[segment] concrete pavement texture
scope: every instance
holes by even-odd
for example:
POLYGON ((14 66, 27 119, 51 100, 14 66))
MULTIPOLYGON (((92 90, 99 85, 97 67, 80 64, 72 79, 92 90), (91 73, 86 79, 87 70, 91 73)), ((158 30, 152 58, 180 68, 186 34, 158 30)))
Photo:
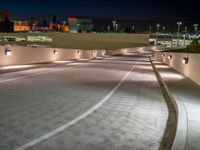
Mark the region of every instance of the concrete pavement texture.
POLYGON ((168 116, 168 110, 164 99, 152 67, 147 56, 130 54, 132 55, 108 58, 103 60, 94 60, 87 62, 75 62, 69 64, 29 70, 0 75, 0 149, 4 150, 21 149, 48 150, 112 150, 154 150, 158 149, 164 133, 168 116), (64 125, 68 125, 69 121, 71 124, 45 140, 37 140, 41 137, 50 133, 54 133, 64 125), (24 148, 27 143, 32 143, 28 147, 24 148), (79 121, 74 121, 81 117, 79 121))
POLYGON ((183 150, 181 149, 190 150, 199 150, 200 148, 200 129, 199 131, 200 123, 200 95, 199 90, 200 92, 200 86, 195 83, 189 79, 168 66, 167 65, 160 62, 154 62, 154 63, 160 74, 164 82, 165 82, 177 103, 179 111, 179 117, 177 133, 174 144, 173 149, 176 150, 183 150))
POLYGON ((27 70, 39 68, 41 68, 55 66, 61 64, 71 63, 73 61, 55 61, 53 62, 39 63, 31 64, 19 65, 3 66, 0 67, 0 74, 15 72, 27 70))

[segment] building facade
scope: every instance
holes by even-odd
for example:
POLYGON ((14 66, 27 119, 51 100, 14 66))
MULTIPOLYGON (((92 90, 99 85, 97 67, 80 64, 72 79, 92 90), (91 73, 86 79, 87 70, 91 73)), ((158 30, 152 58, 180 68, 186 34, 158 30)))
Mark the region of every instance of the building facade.
POLYGON ((72 18, 68 18, 69 32, 72 33, 88 33, 92 31, 93 27, 93 25, 92 20, 88 19, 84 19, 72 18))

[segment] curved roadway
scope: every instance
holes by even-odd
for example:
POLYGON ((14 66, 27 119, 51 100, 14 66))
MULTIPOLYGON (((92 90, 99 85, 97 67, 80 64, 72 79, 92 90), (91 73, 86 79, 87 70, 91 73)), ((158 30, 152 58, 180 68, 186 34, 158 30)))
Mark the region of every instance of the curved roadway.
POLYGON ((102 60, 94 60, 86 62, 76 62, 50 67, 36 69, 0 75, 0 149, 4 150, 19 149, 52 150, 120 150, 154 150, 158 149, 165 130, 168 114, 168 109, 148 57, 141 55, 128 54, 130 55, 114 57, 102 60))

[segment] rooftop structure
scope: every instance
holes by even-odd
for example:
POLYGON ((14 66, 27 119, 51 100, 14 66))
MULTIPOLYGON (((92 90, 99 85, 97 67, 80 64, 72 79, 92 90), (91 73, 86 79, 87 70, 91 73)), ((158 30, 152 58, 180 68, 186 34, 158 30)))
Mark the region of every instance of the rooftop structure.
POLYGON ((68 18, 69 30, 70 33, 84 33, 84 32, 88 33, 92 31, 93 25, 92 20, 88 19, 84 19, 72 18, 68 18))

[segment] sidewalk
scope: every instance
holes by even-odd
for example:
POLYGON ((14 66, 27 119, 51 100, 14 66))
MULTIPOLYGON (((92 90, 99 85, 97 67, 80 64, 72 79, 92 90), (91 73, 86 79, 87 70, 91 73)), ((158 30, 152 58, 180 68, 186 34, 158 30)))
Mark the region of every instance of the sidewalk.
POLYGON ((175 100, 176 100, 178 107, 178 116, 179 114, 178 122, 178 126, 175 140, 173 145, 173 149, 176 150, 185 150, 183 149, 190 150, 199 150, 200 146, 200 86, 196 84, 192 81, 186 77, 176 71, 175 70, 160 62, 154 62, 154 64, 161 76, 163 81, 165 82, 175 100))

